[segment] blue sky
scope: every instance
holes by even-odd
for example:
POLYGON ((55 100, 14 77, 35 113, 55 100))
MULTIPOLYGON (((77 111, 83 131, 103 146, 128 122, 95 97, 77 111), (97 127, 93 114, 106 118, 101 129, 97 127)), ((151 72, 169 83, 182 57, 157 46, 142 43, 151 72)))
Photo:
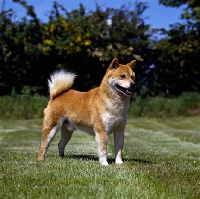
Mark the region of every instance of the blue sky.
MULTIPOLYGON (((184 6, 180 8, 168 8, 162 5, 158 5, 158 0, 148 0, 150 1, 141 0, 141 2, 148 2, 149 8, 145 10, 144 14, 143 12, 143 17, 146 18, 145 21, 146 24, 150 24, 152 28, 163 28, 168 29, 170 24, 176 23, 181 21, 180 18, 184 6)), ((86 0, 82 1, 78 0, 55 0, 60 4, 61 4, 69 11, 76 8, 79 8, 79 4, 82 3, 85 7, 87 11, 94 10, 96 4, 101 5, 103 9, 107 7, 114 8, 120 8, 121 5, 128 5, 129 2, 133 3, 136 1, 132 0, 114 0, 116 1, 110 0, 86 0)), ((34 6, 36 12, 38 17, 43 21, 47 21, 47 17, 48 13, 52 8, 54 0, 27 0, 28 4, 34 6)), ((18 17, 24 16, 25 14, 25 10, 22 6, 17 3, 12 2, 12 0, 6 0, 5 8, 13 8, 16 12, 18 17)))

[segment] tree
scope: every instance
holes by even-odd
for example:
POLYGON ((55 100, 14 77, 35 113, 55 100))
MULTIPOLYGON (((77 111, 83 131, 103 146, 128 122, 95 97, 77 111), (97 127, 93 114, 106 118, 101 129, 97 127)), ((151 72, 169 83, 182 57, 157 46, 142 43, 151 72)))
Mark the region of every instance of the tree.
MULTIPOLYGON (((145 24, 143 18, 141 17, 146 8, 148 7, 146 3, 141 3, 136 2, 134 5, 130 4, 129 6, 123 6, 118 9, 107 8, 104 12, 97 4, 96 10, 92 14, 92 15, 89 19, 91 24, 94 26, 93 31, 92 44, 88 50, 90 56, 99 58, 101 66, 105 66, 107 67, 110 61, 114 57, 118 57, 120 62, 125 64, 129 62, 133 59, 137 59, 136 76, 137 88, 137 93, 141 94, 143 89, 142 85, 147 75, 146 71, 147 71, 150 64, 149 51, 150 42, 149 37, 150 37, 149 30, 150 26, 145 24), (110 23, 107 23, 109 19, 110 23)), ((100 77, 101 78, 104 72, 102 72, 100 77)))
POLYGON ((183 23, 178 23, 171 25, 169 30, 159 30, 166 36, 158 42, 156 42, 151 46, 154 51, 154 67, 152 71, 155 75, 155 79, 154 83, 155 87, 155 94, 161 93, 175 96, 179 95, 183 92, 195 91, 200 92, 200 31, 200 2, 196 0, 184 1, 186 0, 160 0, 159 2, 167 6, 180 6, 185 4, 187 5, 181 17, 183 19, 183 23))
POLYGON ((0 94, 10 94, 13 88, 18 94, 22 91, 24 86, 29 86, 32 90, 43 94, 47 94, 47 79, 50 73, 57 69, 63 68, 71 70, 79 74, 75 83, 75 88, 84 91, 99 85, 102 78, 111 60, 115 57, 119 58, 120 63, 128 63, 133 59, 138 59, 137 74, 138 82, 142 85, 142 79, 145 75, 148 67, 149 59, 147 52, 149 48, 149 25, 145 24, 141 16, 147 5, 143 3, 137 3, 128 7, 123 6, 119 9, 108 8, 104 11, 97 4, 96 10, 86 13, 84 6, 80 4, 79 8, 69 12, 61 5, 55 2, 49 16, 49 22, 43 23, 38 19, 33 7, 27 4, 25 0, 13 0, 22 5, 27 11, 27 15, 22 19, 17 21, 13 21, 14 11, 2 11, 0 18, 0 43, 2 47, 0 51, 1 72, 0 73, 0 94), (107 23, 108 18, 112 20, 112 25, 107 23), (144 58, 145 62, 140 62, 144 58))

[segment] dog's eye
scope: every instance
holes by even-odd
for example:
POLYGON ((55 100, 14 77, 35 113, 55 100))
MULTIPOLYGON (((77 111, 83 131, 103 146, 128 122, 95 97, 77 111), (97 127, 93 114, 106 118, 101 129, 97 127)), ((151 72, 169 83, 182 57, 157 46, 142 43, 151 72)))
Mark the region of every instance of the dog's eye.
POLYGON ((126 75, 122 74, 124 75, 120 75, 121 79, 125 79, 126 77, 126 75))

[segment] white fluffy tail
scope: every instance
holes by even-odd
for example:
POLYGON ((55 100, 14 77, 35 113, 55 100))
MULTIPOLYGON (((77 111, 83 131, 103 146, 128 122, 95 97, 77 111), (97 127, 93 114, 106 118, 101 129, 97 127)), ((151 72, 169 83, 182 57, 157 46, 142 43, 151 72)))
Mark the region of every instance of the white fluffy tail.
POLYGON ((72 86, 74 82, 74 80, 76 76, 75 74, 64 70, 60 70, 55 72, 51 75, 49 80, 48 81, 49 90, 50 94, 50 98, 52 99, 56 98, 56 97, 64 92, 68 91, 72 86))

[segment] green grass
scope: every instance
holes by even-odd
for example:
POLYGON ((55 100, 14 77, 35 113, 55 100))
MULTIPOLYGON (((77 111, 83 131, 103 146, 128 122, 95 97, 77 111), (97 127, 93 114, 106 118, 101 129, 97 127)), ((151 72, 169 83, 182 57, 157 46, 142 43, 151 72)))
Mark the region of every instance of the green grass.
POLYGON ((31 199, 59 198, 157 198, 200 198, 200 118, 196 117, 188 117, 184 118, 167 118, 163 119, 155 118, 146 118, 130 119, 127 124, 123 157, 125 161, 123 165, 114 165, 113 135, 109 136, 109 161, 110 165, 107 167, 99 165, 96 153, 96 145, 93 137, 87 134, 76 131, 66 149, 66 157, 62 160, 58 158, 58 154, 57 145, 60 135, 58 134, 53 141, 47 153, 46 162, 38 162, 37 155, 41 139, 41 132, 42 120, 0 120, 0 152, 1 156, 0 167, 0 198, 27 198, 31 199))

